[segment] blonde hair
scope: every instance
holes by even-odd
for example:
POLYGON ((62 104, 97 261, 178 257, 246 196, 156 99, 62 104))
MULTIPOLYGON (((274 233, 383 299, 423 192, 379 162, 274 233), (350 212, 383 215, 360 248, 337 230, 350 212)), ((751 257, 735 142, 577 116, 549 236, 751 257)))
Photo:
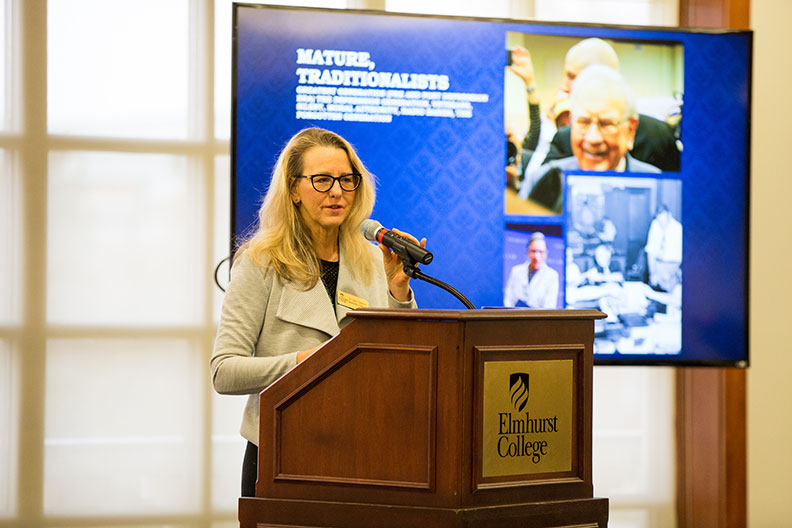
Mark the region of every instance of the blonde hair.
POLYGON ((290 139, 280 154, 274 167, 270 184, 258 214, 259 222, 256 230, 240 248, 239 254, 245 248, 258 264, 272 270, 285 281, 304 283, 306 289, 313 287, 321 277, 321 268, 310 231, 304 222, 297 206, 292 202, 291 191, 299 181, 296 177, 302 175, 304 154, 310 149, 316 147, 338 148, 346 152, 353 171, 361 174, 362 178, 348 215, 339 230, 339 246, 343 246, 345 255, 351 265, 356 267, 356 275, 366 283, 370 282, 373 270, 371 260, 368 256, 369 243, 360 232, 360 224, 370 216, 375 202, 375 178, 365 167, 350 143, 339 135, 317 127, 302 130, 290 139), (267 258, 266 265, 262 264, 262 256, 267 258))

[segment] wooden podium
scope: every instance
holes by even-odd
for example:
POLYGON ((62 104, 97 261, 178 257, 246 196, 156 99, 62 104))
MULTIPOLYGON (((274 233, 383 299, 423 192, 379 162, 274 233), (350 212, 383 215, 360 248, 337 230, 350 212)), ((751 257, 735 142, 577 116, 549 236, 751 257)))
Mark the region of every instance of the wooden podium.
POLYGON ((429 527, 607 527, 608 499, 593 499, 591 460, 592 352, 595 319, 605 317, 597 310, 475 310, 465 311, 363 309, 349 313, 355 319, 332 340, 260 394, 260 440, 256 497, 239 499, 240 527, 424 528, 429 527))

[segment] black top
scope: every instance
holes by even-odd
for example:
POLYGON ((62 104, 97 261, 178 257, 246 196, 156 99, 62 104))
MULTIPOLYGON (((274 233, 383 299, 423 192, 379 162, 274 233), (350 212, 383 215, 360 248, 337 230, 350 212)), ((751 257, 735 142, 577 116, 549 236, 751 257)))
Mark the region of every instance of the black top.
POLYGON ((331 300, 334 309, 336 305, 336 294, 338 278, 339 262, 333 262, 322 260, 320 258, 321 268, 321 278, 325 288, 331 300))

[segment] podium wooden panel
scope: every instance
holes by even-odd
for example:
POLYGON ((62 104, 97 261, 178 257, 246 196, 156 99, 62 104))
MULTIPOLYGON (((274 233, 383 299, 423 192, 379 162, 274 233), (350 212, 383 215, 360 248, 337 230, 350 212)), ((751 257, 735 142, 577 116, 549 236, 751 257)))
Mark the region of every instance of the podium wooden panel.
POLYGON ((332 340, 261 393, 257 497, 239 499, 239 518, 242 527, 333 527, 367 528, 520 526, 525 527, 606 527, 609 502, 593 498, 591 475, 591 408, 594 320, 605 315, 595 310, 480 310, 462 311, 365 309, 349 313, 355 319, 332 340))

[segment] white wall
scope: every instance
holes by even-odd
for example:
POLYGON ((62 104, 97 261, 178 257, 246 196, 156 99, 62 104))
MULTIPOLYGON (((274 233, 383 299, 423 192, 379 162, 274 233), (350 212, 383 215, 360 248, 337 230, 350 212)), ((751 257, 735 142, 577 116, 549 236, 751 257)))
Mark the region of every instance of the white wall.
POLYGON ((789 53, 792 42, 789 23, 792 18, 792 3, 787 0, 752 0, 751 5, 751 26, 755 31, 753 93, 750 278, 751 296, 750 344, 751 366, 748 372, 748 525, 752 528, 792 526, 792 485, 789 478, 792 473, 792 379, 792 347, 790 327, 792 288, 792 177, 784 159, 792 138, 792 109, 787 94, 792 81, 792 60, 789 53))

